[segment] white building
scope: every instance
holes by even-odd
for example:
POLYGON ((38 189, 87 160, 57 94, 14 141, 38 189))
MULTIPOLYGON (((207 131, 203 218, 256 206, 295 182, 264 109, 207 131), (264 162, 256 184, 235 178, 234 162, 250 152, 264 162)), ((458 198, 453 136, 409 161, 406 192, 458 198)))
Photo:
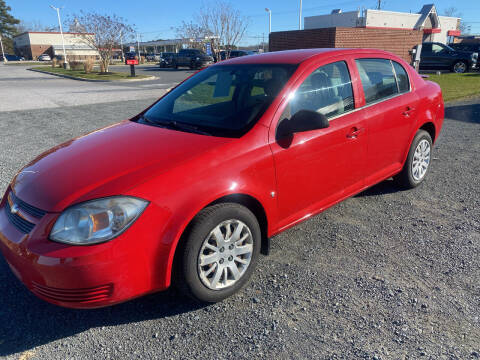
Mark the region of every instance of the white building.
POLYGON ((377 28, 400 29, 408 29, 423 30, 423 41, 432 41, 446 43, 452 42, 452 37, 460 35, 459 26, 460 22, 460 18, 454 17, 438 16, 435 5, 431 4, 423 6, 419 13, 408 13, 366 9, 362 11, 355 11, 343 12, 340 10, 334 10, 331 14, 307 17, 304 18, 304 30, 313 29, 335 27, 354 27, 377 28))
MULTIPOLYGON (((62 34, 58 32, 26 32, 16 36, 13 38, 15 54, 23 56, 27 59, 37 59, 39 55, 46 53, 52 56, 63 56, 62 34)), ((98 53, 95 49, 86 44, 82 39, 79 33, 63 32, 64 37, 65 47, 67 57, 71 60, 78 60, 85 59, 88 57, 97 57, 98 53)), ((93 34, 87 34, 87 36, 93 36, 93 34)))

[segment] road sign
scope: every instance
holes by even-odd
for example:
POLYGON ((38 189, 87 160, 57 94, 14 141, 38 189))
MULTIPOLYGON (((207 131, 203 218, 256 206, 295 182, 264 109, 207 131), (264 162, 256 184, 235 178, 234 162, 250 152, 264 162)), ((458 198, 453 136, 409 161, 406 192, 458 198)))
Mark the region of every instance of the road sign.
POLYGON ((139 63, 138 59, 127 59, 126 62, 127 65, 138 65, 139 63))

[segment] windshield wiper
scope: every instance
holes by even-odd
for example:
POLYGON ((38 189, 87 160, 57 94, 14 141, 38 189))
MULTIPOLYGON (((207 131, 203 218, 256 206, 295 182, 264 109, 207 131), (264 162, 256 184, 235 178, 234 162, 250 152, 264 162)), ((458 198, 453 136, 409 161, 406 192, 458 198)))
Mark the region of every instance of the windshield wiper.
POLYGON ((162 121, 157 123, 160 125, 164 125, 168 127, 173 129, 177 129, 191 132, 204 135, 211 135, 210 133, 200 130, 197 126, 188 124, 182 122, 178 122, 174 120, 169 120, 171 121, 162 121))
POLYGON ((169 120, 155 121, 149 118, 144 115, 142 115, 139 120, 141 120, 147 123, 151 124, 155 126, 164 127, 172 129, 176 129, 189 132, 205 135, 212 135, 209 133, 201 130, 196 126, 180 122, 178 122, 174 120, 169 120))

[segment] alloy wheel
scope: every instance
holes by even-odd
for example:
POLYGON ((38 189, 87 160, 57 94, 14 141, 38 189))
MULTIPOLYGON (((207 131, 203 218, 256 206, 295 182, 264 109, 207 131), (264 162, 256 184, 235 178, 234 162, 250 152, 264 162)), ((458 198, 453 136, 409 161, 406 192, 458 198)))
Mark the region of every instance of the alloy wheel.
POLYGON ((412 175, 415 181, 419 181, 422 180, 426 173, 430 162, 431 146, 429 142, 425 139, 420 141, 415 150, 412 163, 412 175))
POLYGON ((232 219, 224 221, 216 226, 205 239, 201 247, 197 260, 199 277, 204 285, 210 289, 215 290, 223 289, 231 286, 238 282, 246 272, 252 258, 253 250, 253 238, 251 230, 246 224, 239 220, 232 219))

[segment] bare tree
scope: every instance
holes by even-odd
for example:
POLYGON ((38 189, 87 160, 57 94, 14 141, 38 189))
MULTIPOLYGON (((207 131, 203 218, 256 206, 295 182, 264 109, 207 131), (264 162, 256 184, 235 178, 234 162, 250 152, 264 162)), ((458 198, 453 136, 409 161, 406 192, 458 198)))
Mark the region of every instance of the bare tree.
POLYGON ((19 24, 16 25, 16 31, 19 35, 19 33, 23 33, 28 31, 35 32, 47 32, 58 31, 58 26, 52 25, 45 25, 39 21, 38 20, 32 21, 28 21, 20 20, 19 24))
POLYGON ((205 39, 205 37, 211 35, 208 29, 192 21, 188 22, 183 21, 181 26, 176 28, 176 36, 183 39, 190 39, 191 46, 195 48, 201 49, 203 46, 203 42, 198 39, 205 39))
POLYGON ((445 16, 452 17, 456 17, 460 18, 460 19, 458 26, 458 30, 460 30, 462 34, 463 33, 466 32, 467 28, 466 24, 465 23, 461 21, 461 18, 463 14, 458 11, 458 9, 452 6, 444 10, 442 15, 445 16))
POLYGON ((197 20, 201 28, 207 29, 209 34, 213 37, 218 44, 220 46, 227 50, 229 50, 237 45, 243 37, 248 27, 248 19, 240 13, 240 11, 233 7, 232 4, 223 0, 218 0, 205 4, 200 10, 197 16, 197 20))
POLYGON ((113 49, 119 46, 122 35, 134 32, 132 27, 126 23, 126 20, 116 15, 104 15, 93 12, 89 13, 80 12, 78 15, 73 15, 68 21, 69 28, 80 34, 80 38, 83 43, 98 51, 102 71, 107 72, 113 55, 113 49))

